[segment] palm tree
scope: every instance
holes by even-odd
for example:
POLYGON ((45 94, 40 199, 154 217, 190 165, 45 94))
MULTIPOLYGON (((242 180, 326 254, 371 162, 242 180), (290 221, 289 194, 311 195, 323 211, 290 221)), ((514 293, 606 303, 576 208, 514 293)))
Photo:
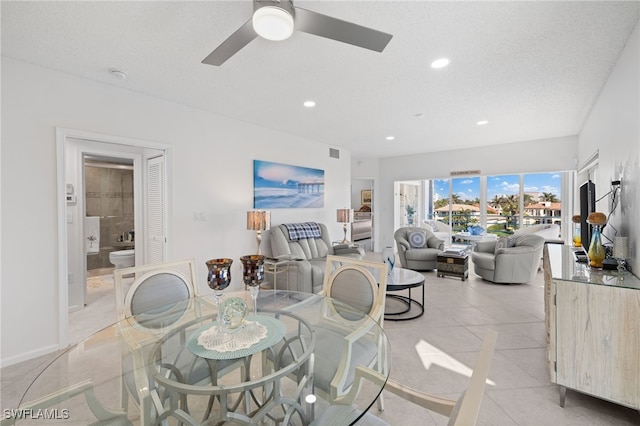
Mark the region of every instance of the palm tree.
POLYGON ((507 216, 507 224, 510 220, 513 216, 513 227, 515 227, 515 217, 519 210, 519 197, 516 195, 507 195, 509 196, 503 197, 501 205, 502 209, 502 215, 507 216))
POLYGON ((434 202, 434 206, 436 209, 439 208, 444 207, 449 205, 449 199, 447 198, 443 198, 445 199, 441 199, 434 202))
POLYGON ((533 197, 529 194, 524 194, 524 205, 527 206, 533 204, 534 204, 533 197))
POLYGON ((559 201, 555 194, 554 194, 550 192, 543 192, 542 195, 542 201, 553 202, 557 202, 559 201))
POLYGON ((494 208, 498 209, 502 204, 503 197, 498 195, 495 195, 493 199, 493 200, 490 201, 490 203, 494 208))

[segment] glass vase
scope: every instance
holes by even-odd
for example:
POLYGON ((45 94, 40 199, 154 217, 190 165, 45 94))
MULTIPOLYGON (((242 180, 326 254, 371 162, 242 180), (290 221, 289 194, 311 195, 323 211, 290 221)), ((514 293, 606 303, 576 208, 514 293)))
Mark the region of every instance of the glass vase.
POLYGON ((382 256, 383 262, 387 264, 388 271, 387 271, 389 275, 391 275, 396 261, 395 253, 392 247, 385 247, 382 251, 382 256))
POLYGON ((603 261, 606 256, 604 247, 601 240, 601 225, 593 224, 593 231, 589 248, 588 252, 588 256, 590 261, 590 266, 593 268, 603 268, 603 261))
POLYGON ((581 227, 580 223, 573 223, 573 243, 574 247, 578 248, 582 247, 581 234, 581 227))

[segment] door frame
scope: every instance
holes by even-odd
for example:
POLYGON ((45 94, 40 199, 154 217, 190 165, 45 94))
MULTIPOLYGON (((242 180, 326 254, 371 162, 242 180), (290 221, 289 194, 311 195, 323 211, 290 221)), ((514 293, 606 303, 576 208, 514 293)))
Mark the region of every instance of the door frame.
MULTIPOLYGON (((172 150, 170 145, 162 143, 144 140, 96 133, 73 129, 57 127, 56 132, 57 176, 57 196, 58 204, 57 208, 58 218, 58 312, 59 322, 58 343, 60 349, 66 348, 69 343, 68 331, 69 323, 68 259, 68 238, 66 188, 66 170, 67 162, 73 160, 66 158, 67 145, 70 143, 69 139, 77 139, 113 145, 113 151, 121 150, 122 146, 140 148, 142 152, 146 148, 164 152, 166 170, 165 177, 165 184, 166 192, 165 205, 166 217, 171 217, 172 171, 172 150)), ((171 255, 171 239, 167 238, 166 254, 169 259, 171 255)), ((167 219, 166 224, 167 237, 171 234, 171 223, 167 219)))

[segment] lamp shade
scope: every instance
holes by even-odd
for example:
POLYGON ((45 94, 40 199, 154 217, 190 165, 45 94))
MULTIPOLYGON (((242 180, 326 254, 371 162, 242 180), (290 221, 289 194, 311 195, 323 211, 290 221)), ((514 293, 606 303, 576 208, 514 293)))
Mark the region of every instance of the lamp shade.
POLYGON ((353 209, 350 209, 344 208, 342 209, 337 209, 337 222, 344 223, 348 223, 352 222, 353 214, 353 209))
POLYGON ((257 9, 254 10, 252 21, 254 31, 260 36, 268 40, 277 41, 288 39, 292 35, 294 28, 294 21, 292 13, 292 9, 286 10, 290 5, 286 1, 276 6, 263 6, 259 3, 256 4, 257 9))
POLYGON ((260 210, 256 211, 247 211, 247 229, 257 231, 266 230, 270 229, 270 211, 265 211, 260 210))

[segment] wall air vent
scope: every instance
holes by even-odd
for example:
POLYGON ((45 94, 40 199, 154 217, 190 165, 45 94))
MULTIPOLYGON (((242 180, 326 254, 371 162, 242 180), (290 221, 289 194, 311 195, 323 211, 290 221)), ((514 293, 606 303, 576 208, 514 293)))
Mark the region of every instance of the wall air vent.
POLYGON ((334 158, 339 159, 340 157, 340 153, 338 149, 330 148, 330 152, 329 153, 331 158, 334 158))
POLYGON ((481 171, 479 170, 470 170, 468 171, 452 171, 450 172, 450 176, 462 176, 477 175, 481 175, 481 171))

